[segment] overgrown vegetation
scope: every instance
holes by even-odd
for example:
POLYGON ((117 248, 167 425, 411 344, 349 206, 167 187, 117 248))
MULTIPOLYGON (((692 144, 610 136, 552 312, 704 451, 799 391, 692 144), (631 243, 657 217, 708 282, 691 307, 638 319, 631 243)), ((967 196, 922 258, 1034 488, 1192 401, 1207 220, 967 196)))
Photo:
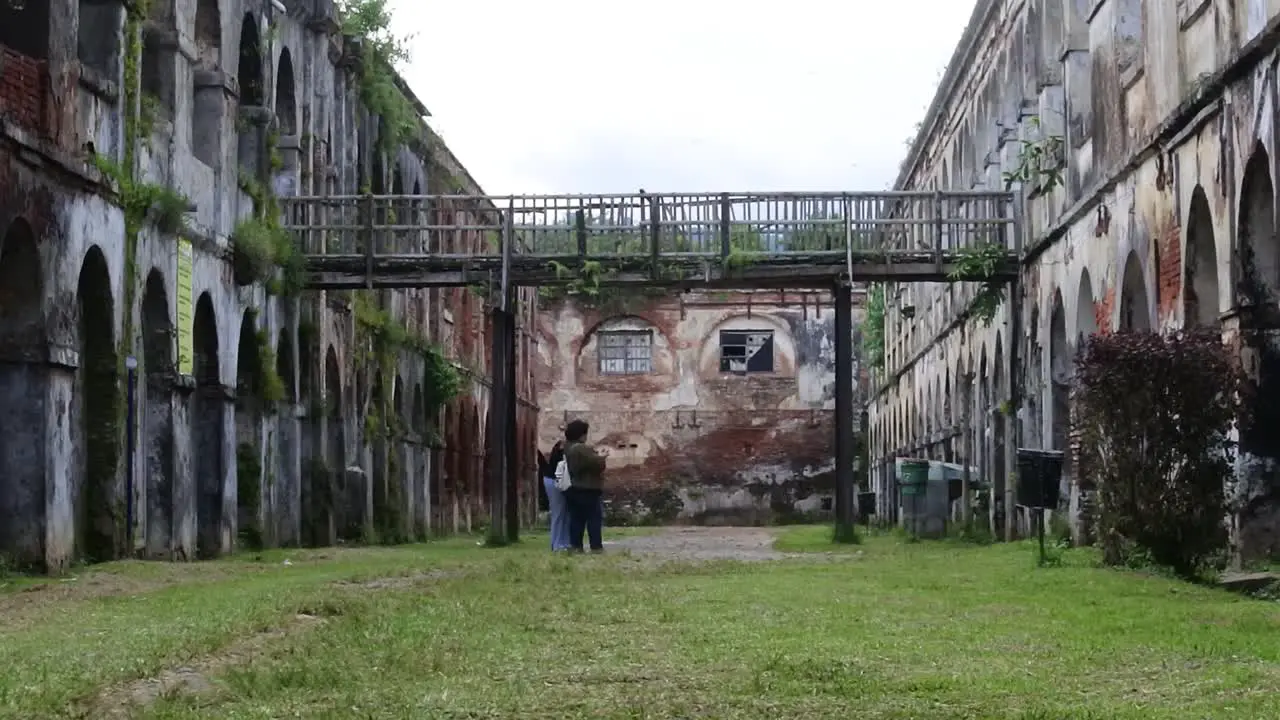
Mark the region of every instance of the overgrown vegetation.
MULTIPOLYGON (((240 221, 230 235, 233 252, 233 267, 235 280, 240 287, 264 282, 269 295, 295 296, 304 286, 304 257, 298 250, 292 236, 280 223, 281 211, 274 193, 267 185, 255 178, 242 173, 239 183, 240 189, 253 200, 254 214, 240 221)), ((275 153, 274 137, 270 143, 275 153)))
POLYGON ((1082 431, 1081 472, 1098 485, 1098 529, 1105 560, 1111 564, 1131 564, 1151 561, 1187 576, 1220 562, 1229 539, 1223 521, 1227 514, 1226 489, 1233 479, 1232 464, 1236 448, 1230 433, 1244 409, 1242 376, 1216 331, 1165 334, 1125 332, 1091 336, 1077 359, 1077 412, 1082 431))
POLYGON ((989 326, 1005 300, 1005 287, 1004 282, 992 279, 1001 264, 1007 260, 1008 251, 1003 243, 985 243, 975 247, 961 249, 949 278, 954 281, 977 282, 981 283, 969 306, 970 315, 981 320, 985 326, 989 326))
MULTIPOLYGON (((463 386, 463 376, 438 345, 412 331, 376 302, 376 296, 366 291, 355 292, 353 306, 357 336, 357 346, 364 354, 358 358, 358 370, 366 374, 368 388, 392 388, 395 380, 397 367, 402 355, 417 357, 423 362, 423 389, 425 418, 414 418, 414 422, 422 424, 427 429, 429 442, 437 432, 435 422, 439 410, 460 393, 463 386)), ((383 392, 381 398, 370 396, 365 416, 366 435, 381 436, 395 429, 395 421, 386 408, 389 392, 383 392)))
POLYGON ((386 0, 339 0, 338 6, 342 20, 342 33, 361 39, 361 46, 357 77, 361 101, 372 115, 379 117, 384 126, 377 140, 382 152, 390 152, 397 144, 410 142, 419 132, 422 121, 420 113, 403 89, 396 73, 397 66, 410 60, 410 36, 397 35, 391 28, 393 19, 386 0))
MULTIPOLYGON (((622 311, 649 297, 661 297, 670 294, 669 288, 649 286, 612 286, 605 283, 618 275, 618 267, 605 267, 600 260, 588 260, 575 264, 552 261, 547 265, 563 283, 539 288, 539 297, 550 303, 572 298, 581 305, 604 310, 622 311)), ((591 258, 612 255, 634 262, 637 272, 653 272, 648 262, 653 240, 647 228, 638 225, 634 231, 597 228, 604 226, 630 223, 629 218, 585 218, 580 229, 543 233, 538 236, 538 252, 548 254, 573 255, 579 253, 578 236, 585 233, 586 255, 591 258)), ((684 270, 671 262, 668 256, 674 253, 721 253, 720 236, 714 232, 700 238, 687 233, 666 233, 660 240, 659 278, 666 281, 683 280, 684 270)), ((726 272, 732 273, 759 261, 770 250, 770 240, 753 225, 739 223, 732 226, 729 233, 729 253, 721 261, 726 272)), ((842 250, 844 246, 843 228, 836 239, 832 233, 806 228, 776 239, 778 246, 793 250, 842 250)))
POLYGON ((1034 198, 1048 193, 1062 184, 1062 178, 1065 167, 1064 140, 1062 136, 1046 133, 1038 116, 1032 116, 1028 121, 1036 138, 1020 140, 1021 145, 1017 158, 1017 165, 1012 169, 1003 173, 1006 191, 1011 189, 1015 183, 1026 187, 1029 192, 1028 198, 1034 198))
POLYGON ((885 359, 884 355, 885 311, 885 283, 871 283, 868 288, 865 320, 862 328, 863 360, 871 367, 883 370, 885 359))
MULTIPOLYGON (((117 381, 125 375, 125 359, 134 353, 135 308, 140 284, 137 259, 139 237, 148 224, 164 235, 180 235, 188 231, 185 216, 191 206, 189 200, 175 190, 142 180, 138 170, 139 152, 150 140, 151 124, 147 118, 141 83, 142 25, 149 11, 150 0, 138 0, 127 6, 124 31, 123 71, 123 156, 120 162, 96 154, 88 159, 111 185, 124 215, 124 257, 122 307, 122 329, 118 346, 101 356, 114 358, 115 368, 95 368, 94 373, 99 375, 95 400, 92 467, 95 474, 112 477, 120 461, 128 419, 127 384, 117 381)), ((97 504, 108 503, 116 537, 127 537, 123 499, 102 498, 97 504)))

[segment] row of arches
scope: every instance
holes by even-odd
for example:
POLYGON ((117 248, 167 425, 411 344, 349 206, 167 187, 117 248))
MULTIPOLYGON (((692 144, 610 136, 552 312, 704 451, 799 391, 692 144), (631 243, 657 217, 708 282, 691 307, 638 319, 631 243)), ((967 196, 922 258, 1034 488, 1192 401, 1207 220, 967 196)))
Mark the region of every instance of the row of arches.
MULTIPOLYGON (((236 351, 236 393, 224 387, 217 307, 209 291, 195 300, 192 333, 194 387, 183 388, 176 366, 173 317, 164 275, 153 268, 143 282, 140 313, 140 362, 136 388, 138 488, 128 488, 127 454, 121 422, 126 423, 124 363, 118 352, 118 315, 107 258, 101 248, 92 245, 82 260, 76 287, 76 361, 63 368, 50 362, 40 244, 31 225, 20 217, 8 225, 0 245, 0 389, 13 411, 0 421, 0 455, 11 469, 0 477, 0 553, 27 565, 58 567, 74 558, 99 562, 135 553, 128 543, 131 526, 142 530, 133 543, 146 558, 213 557, 236 546, 232 533, 262 521, 267 535, 288 511, 289 497, 264 510, 253 506, 273 490, 258 483, 276 473, 268 466, 257 479, 243 475, 233 448, 249 444, 266 463, 274 462, 262 432, 263 337, 256 309, 243 310, 236 351), (72 419, 68 456, 57 424, 62 417, 72 419), (69 527, 60 520, 62 497, 75 520, 69 527), (125 517, 131 496, 138 498, 137 517, 125 517)), ((442 504, 433 520, 441 528, 471 527, 485 515, 488 490, 485 480, 487 435, 477 403, 466 398, 446 410, 438 470, 428 473, 433 464, 424 442, 429 429, 422 384, 396 376, 390 400, 407 431, 387 443, 404 457, 399 475, 382 481, 403 484, 422 512, 411 531, 420 537, 427 532, 426 504, 442 504)), ((331 344, 324 350, 322 386, 312 368, 313 347, 300 346, 296 363, 287 329, 275 343, 275 372, 285 386, 285 405, 302 406, 322 394, 325 399, 304 432, 326 438, 326 448, 303 442, 304 450, 323 454, 331 471, 340 471, 354 460, 349 407, 338 348, 331 344), (298 365, 308 370, 298 379, 298 365)), ((364 492, 352 492, 325 511, 344 517, 348 526, 365 524, 364 492)), ((531 466, 534 423, 525 418, 521 425, 521 467, 531 466)), ((304 482, 282 466, 277 486, 304 482)), ((313 508, 302 502, 303 519, 319 523, 313 508)), ((316 489, 298 487, 299 494, 315 496, 316 489)))
MULTIPOLYGON (((1240 183, 1235 239, 1225 242, 1214 230, 1220 226, 1204 186, 1193 186, 1180 223, 1182 241, 1176 287, 1169 287, 1169 265, 1160 263, 1161 247, 1143 248, 1130 236, 1117 267, 1115 292, 1107 291, 1095 279, 1082 251, 1061 286, 1049 286, 1045 306, 1035 301, 1026 317, 1025 385, 1018 419, 999 418, 991 409, 1008 396, 1002 373, 1005 364, 1001 331, 995 330, 967 356, 954 342, 946 343, 873 406, 871 433, 873 454, 885 459, 920 453, 941 460, 965 461, 957 456, 968 369, 972 367, 972 459, 982 473, 1002 477, 1003 440, 1017 426, 1023 446, 1051 448, 1066 451, 1062 497, 1074 504, 1091 489, 1084 478, 1076 478, 1072 455, 1071 391, 1075 357, 1089 336, 1099 332, 1126 331, 1142 332, 1174 327, 1200 327, 1238 334, 1246 354, 1262 358, 1250 366, 1262 398, 1252 412, 1280 423, 1280 414, 1265 401, 1280 376, 1267 362, 1271 337, 1280 333, 1280 326, 1268 318, 1280 290, 1280 243, 1276 236, 1274 186, 1269 152, 1258 142, 1245 164, 1240 183), (1232 313, 1251 316, 1241 331, 1225 326, 1222 318, 1232 313), (1219 261, 1224 248, 1234 248, 1230 262, 1219 261)), ((1254 424, 1242 434, 1242 450, 1265 467, 1275 466, 1278 454, 1273 432, 1254 424)))

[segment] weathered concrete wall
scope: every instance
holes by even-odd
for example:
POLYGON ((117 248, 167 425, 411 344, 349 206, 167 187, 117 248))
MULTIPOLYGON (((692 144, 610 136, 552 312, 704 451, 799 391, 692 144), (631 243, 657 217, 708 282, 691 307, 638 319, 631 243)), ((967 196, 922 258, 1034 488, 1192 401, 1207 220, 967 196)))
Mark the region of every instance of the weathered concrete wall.
MULTIPOLYGON (((415 335, 438 344, 466 375, 463 394, 436 419, 425 416, 423 358, 406 352, 387 379, 384 399, 402 421, 365 433, 373 389, 348 293, 307 293, 289 298, 268 282, 238 286, 232 270, 234 228, 254 213, 253 178, 275 195, 440 192, 481 194, 475 180, 424 125, 415 148, 375 149, 378 122, 359 103, 350 42, 338 34, 333 2, 287 3, 252 0, 158 0, 130 5, 146 15, 129 20, 124 3, 58 0, 0 5, 0 392, 6 411, 0 423, 0 458, 11 471, 0 476, 0 554, 5 561, 57 570, 75 560, 119 557, 192 558, 226 553, 245 540, 270 544, 329 543, 353 525, 366 538, 379 512, 396 520, 395 536, 413 537, 475 526, 487 510, 482 433, 489 381, 486 307, 469 290, 384 292, 376 300, 415 335), (141 188, 170 188, 190 200, 182 237, 190 243, 190 288, 178 282, 184 246, 155 210, 121 209, 141 188), (268 373, 280 377, 286 397, 264 402, 256 388, 268 373), (129 187, 116 182, 95 157, 123 168, 129 187), (129 392, 126 356, 137 358, 136 381, 129 392), (478 447, 482 453, 461 463, 447 460, 478 447), (191 367, 179 361, 184 347, 192 348, 191 367)), ((520 436, 531 446, 536 419, 529 332, 537 295, 523 292, 520 436)), ((462 253, 483 241, 476 233, 418 233, 384 241, 462 253)), ((520 498, 529 515, 535 498, 528 490, 520 498)), ((532 452, 518 459, 532 476, 532 452)))
POLYGON ((833 496, 834 312, 829 295, 697 292, 671 298, 634 300, 627 312, 604 311, 572 301, 556 301, 539 313, 539 395, 542 407, 538 444, 546 451, 562 436, 567 421, 578 417, 591 423, 590 441, 609 450, 606 499, 617 516, 709 523, 761 523, 829 513, 833 496), (770 335, 761 353, 772 354, 770 363, 756 358, 747 373, 722 369, 723 346, 741 342, 735 332, 770 335), (613 343, 635 337, 630 367, 614 359, 613 343))
MULTIPOLYGON (((958 453, 964 384, 970 383, 975 464, 1000 485, 1005 474, 1000 447, 1016 427, 1025 446, 1069 448, 1068 388, 1073 356, 1083 336, 1119 328, 1156 329, 1200 325, 1220 327, 1226 340, 1240 346, 1247 366, 1267 396, 1275 383, 1277 271, 1274 207, 1277 27, 1280 6, 1263 0, 1158 2, 1154 0, 982 0, 897 182, 901 188, 995 188, 1021 164, 1024 139, 1043 149, 1047 139, 1061 140, 1061 185, 1037 194, 1025 183, 1014 184, 1025 203, 1024 241, 1035 261, 1024 282, 1022 322, 1011 328, 1005 308, 988 328, 973 320, 951 327, 975 293, 970 285, 891 286, 886 317, 888 383, 870 405, 873 456, 924 453, 938 456, 958 453), (1012 332, 1020 339, 1027 397, 1009 428, 999 410, 1009 391, 1007 354, 1012 332), (899 312, 908 303, 917 309, 912 319, 899 312)), ((1236 537, 1246 557, 1280 552, 1280 486, 1274 403, 1262 402, 1266 430, 1245 438, 1236 537)), ((1075 511, 1091 488, 1068 467, 1063 500, 1075 511)), ((893 493, 883 464, 878 471, 878 490, 893 493)))

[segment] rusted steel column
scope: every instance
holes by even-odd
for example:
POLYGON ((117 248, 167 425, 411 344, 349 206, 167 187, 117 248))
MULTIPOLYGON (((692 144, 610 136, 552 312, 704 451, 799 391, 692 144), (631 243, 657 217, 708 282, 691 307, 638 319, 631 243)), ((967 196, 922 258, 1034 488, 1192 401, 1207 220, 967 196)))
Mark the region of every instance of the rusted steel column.
POLYGON ((854 464, 855 460, 853 355, 852 338, 853 329, 851 284, 843 280, 836 285, 835 292, 835 408, 836 521, 835 536, 838 541, 851 539, 855 534, 856 513, 855 502, 856 498, 854 464))

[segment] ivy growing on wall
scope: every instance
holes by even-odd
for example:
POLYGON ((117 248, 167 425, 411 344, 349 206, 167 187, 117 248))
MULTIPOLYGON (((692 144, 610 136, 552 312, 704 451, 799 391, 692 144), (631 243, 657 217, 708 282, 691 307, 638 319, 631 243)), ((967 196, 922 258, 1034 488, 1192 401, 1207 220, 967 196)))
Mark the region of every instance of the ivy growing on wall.
POLYGON ((359 38, 362 42, 361 57, 357 72, 360 99, 371 114, 380 118, 386 131, 379 136, 379 145, 384 152, 390 152, 396 144, 408 142, 419 130, 422 121, 418 110, 402 90, 395 68, 410 59, 409 37, 398 35, 391 29, 392 17, 386 0, 340 0, 339 9, 342 19, 342 33, 359 38))
POLYGON ((868 287, 866 313, 862 334, 864 361, 874 368, 880 369, 884 368, 885 294, 885 285, 881 283, 873 283, 868 287))
POLYGON ((254 215, 240 221, 230 235, 233 251, 233 266, 236 283, 243 286, 264 282, 269 295, 295 296, 304 285, 304 257, 298 250, 292 236, 280 223, 281 212, 273 190, 254 178, 242 173, 239 184, 240 188, 253 201, 254 215))
POLYGON ((1038 116, 1032 116, 1029 120, 1032 132, 1039 137, 1021 140, 1016 166, 1003 174, 1006 190, 1011 189, 1014 184, 1021 184, 1029 188, 1029 197, 1033 198, 1050 192, 1062 184, 1062 176, 1065 169, 1065 148, 1063 136, 1046 133, 1038 116))
POLYGON ((969 307, 971 315, 981 320, 988 327, 1004 301, 1005 292, 1004 283, 991 279, 1007 256, 1007 250, 1002 243, 986 243, 973 248, 964 248, 959 253, 953 270, 949 275, 950 280, 982 283, 979 288, 969 307))
MULTIPOLYGON (((462 375, 440 347, 410 330, 386 309, 379 307, 368 291, 355 293, 353 304, 358 347, 363 349, 363 356, 358 356, 358 370, 368 373, 370 388, 380 380, 383 388, 393 388, 398 362, 402 353, 416 356, 422 359, 425 412, 428 418, 434 418, 439 410, 461 392, 463 384, 462 375)), ((387 393, 383 393, 383 408, 370 401, 365 417, 366 436, 370 438, 393 430, 398 419, 389 417, 386 411, 387 393)))

